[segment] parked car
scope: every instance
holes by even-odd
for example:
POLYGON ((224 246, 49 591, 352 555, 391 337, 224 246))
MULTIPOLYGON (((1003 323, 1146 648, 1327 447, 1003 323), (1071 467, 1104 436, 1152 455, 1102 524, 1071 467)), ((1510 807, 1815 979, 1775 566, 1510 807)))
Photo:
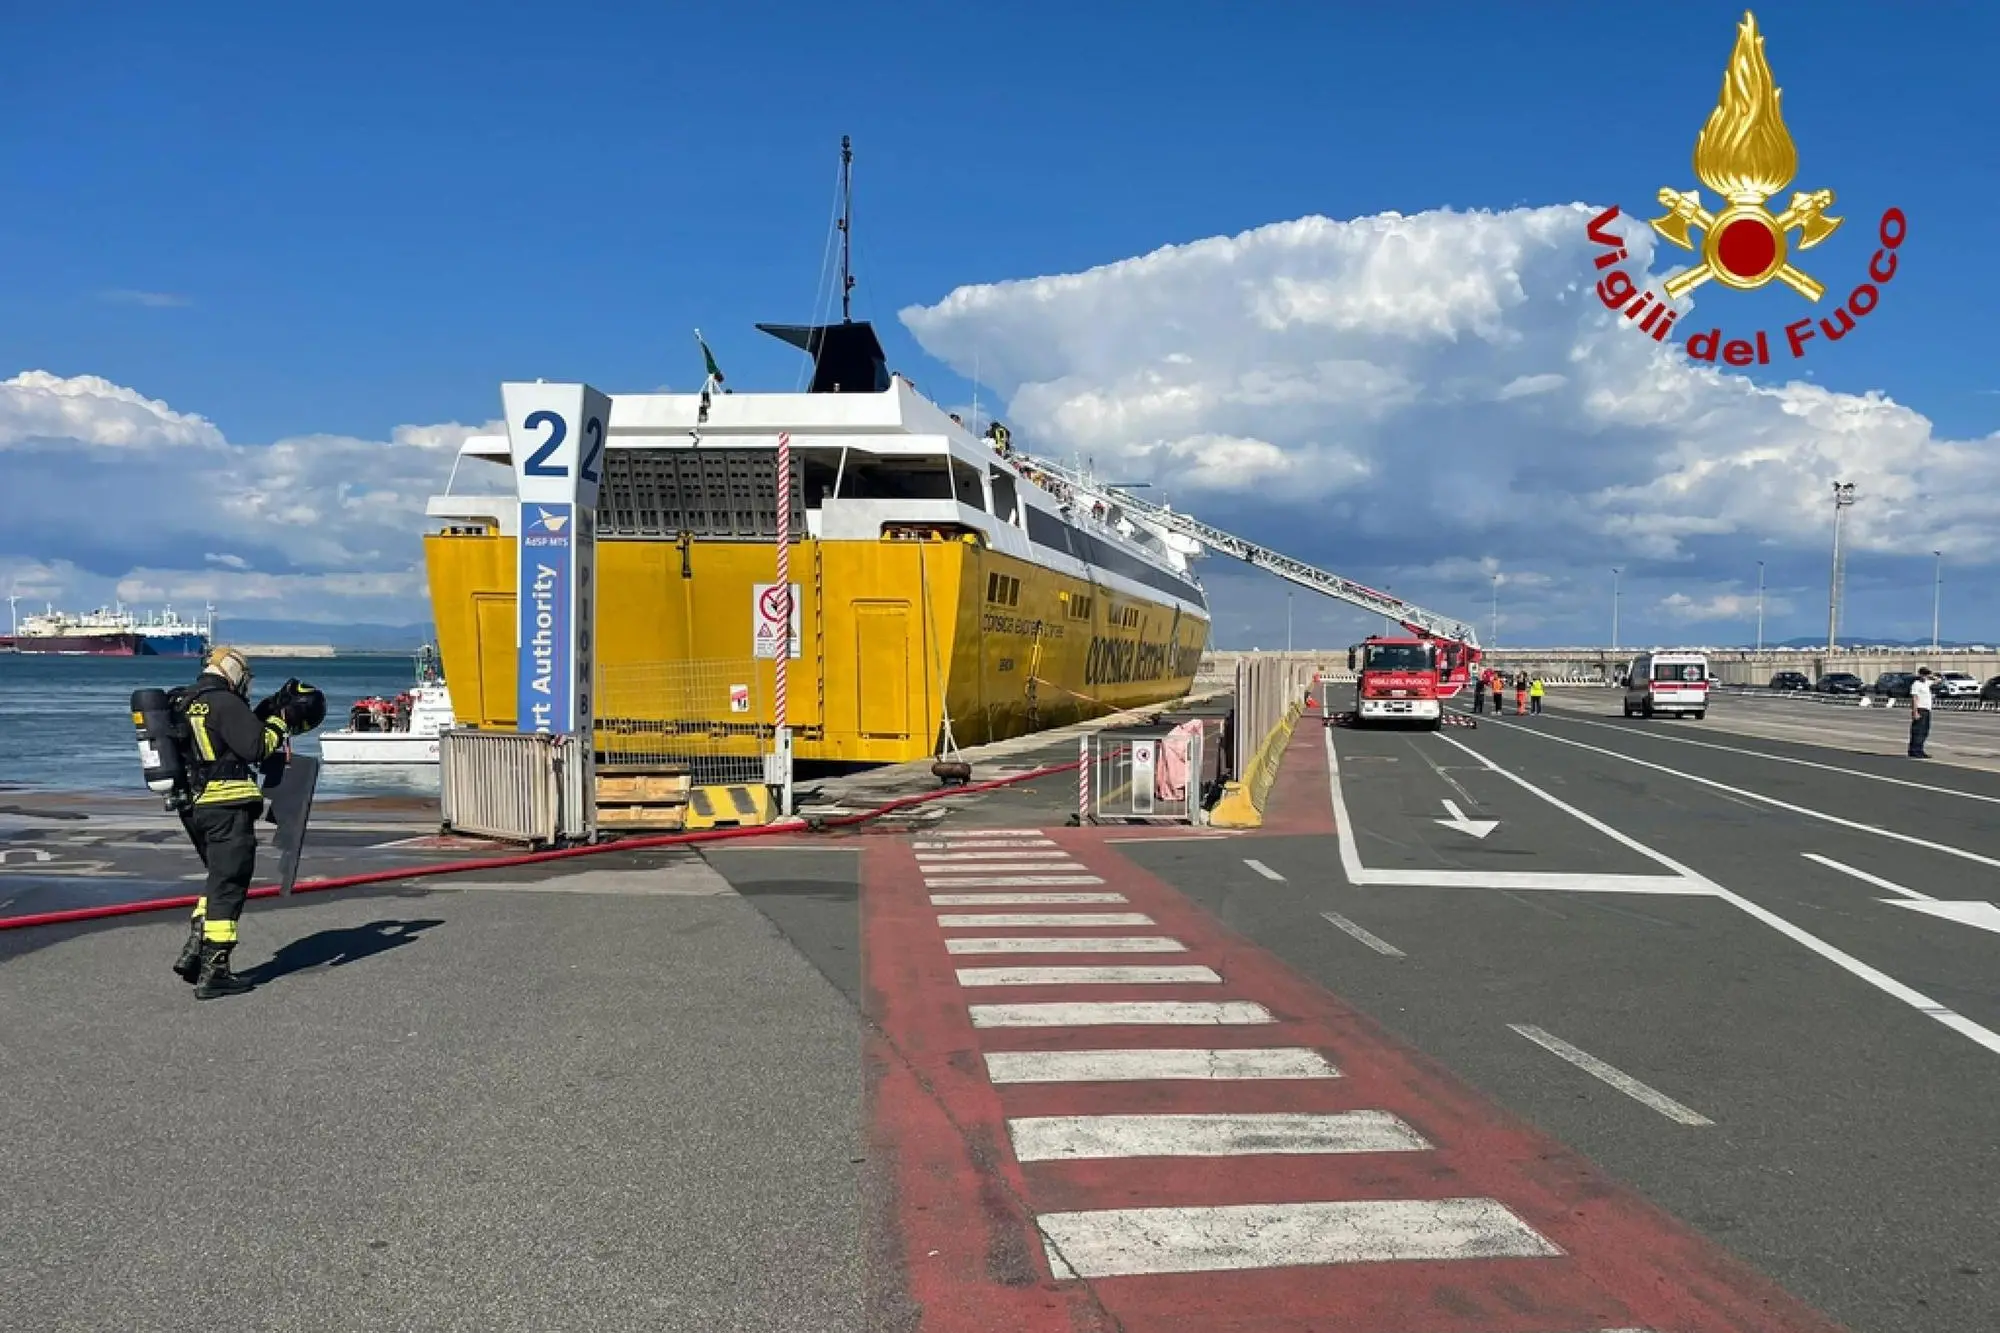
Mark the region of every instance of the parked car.
POLYGON ((1981 701, 1992 702, 2000 702, 2000 674, 1988 679, 1978 690, 1978 696, 1981 701))
POLYGON ((1864 693, 1889 700, 1910 698, 1911 687, 1916 678, 1913 672, 1885 672, 1880 674, 1873 683, 1865 688, 1864 693))
POLYGON ((1952 697, 1967 697, 1979 695, 1981 688, 1980 683, 1969 674, 1958 671, 1944 671, 1934 682, 1936 693, 1941 696, 1952 697))
POLYGON ((1769 689, 1780 691, 1811 691, 1813 682, 1803 673, 1796 671, 1779 671, 1772 676, 1769 683, 1769 689))
POLYGON ((1861 695, 1865 687, 1860 677, 1851 673, 1837 672, 1821 676, 1814 687, 1816 693, 1861 695))

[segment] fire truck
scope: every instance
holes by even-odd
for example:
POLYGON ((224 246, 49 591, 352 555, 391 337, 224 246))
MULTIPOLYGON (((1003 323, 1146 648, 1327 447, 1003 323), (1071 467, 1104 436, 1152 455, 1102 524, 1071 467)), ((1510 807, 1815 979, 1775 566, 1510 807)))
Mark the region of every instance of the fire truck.
POLYGON ((1430 638, 1415 636, 1372 636, 1348 652, 1349 669, 1357 672, 1357 720, 1361 722, 1423 722, 1435 731, 1443 725, 1443 699, 1457 690, 1457 684, 1449 684, 1455 647, 1430 638))

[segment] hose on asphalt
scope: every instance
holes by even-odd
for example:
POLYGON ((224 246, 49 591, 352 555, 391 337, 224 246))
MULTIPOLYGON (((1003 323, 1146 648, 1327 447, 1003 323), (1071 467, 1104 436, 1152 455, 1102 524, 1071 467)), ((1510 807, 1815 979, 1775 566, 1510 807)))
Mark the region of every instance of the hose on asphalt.
MULTIPOLYGON (((507 856, 471 859, 302 881, 294 885, 294 893, 318 892, 428 877, 540 864, 616 851, 634 851, 852 827, 879 819, 900 810, 948 797, 995 790, 1080 768, 1081 760, 1043 767, 1000 778, 901 797, 881 805, 847 815, 802 822, 657 835, 507 856)), ((0 931, 88 921, 149 912, 192 908, 198 896, 191 894, 121 903, 105 904, 0 918, 0 931)), ((252 887, 247 897, 254 899, 278 896, 281 890, 275 884, 252 887)))

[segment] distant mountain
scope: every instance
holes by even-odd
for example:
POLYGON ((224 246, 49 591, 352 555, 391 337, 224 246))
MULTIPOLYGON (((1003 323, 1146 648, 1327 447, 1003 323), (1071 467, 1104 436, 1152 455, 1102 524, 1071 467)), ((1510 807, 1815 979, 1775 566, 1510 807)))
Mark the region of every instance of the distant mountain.
POLYGON ((342 650, 412 652, 425 642, 435 642, 431 624, 329 623, 288 620, 235 618, 218 616, 219 637, 222 642, 273 645, 329 645, 342 650))

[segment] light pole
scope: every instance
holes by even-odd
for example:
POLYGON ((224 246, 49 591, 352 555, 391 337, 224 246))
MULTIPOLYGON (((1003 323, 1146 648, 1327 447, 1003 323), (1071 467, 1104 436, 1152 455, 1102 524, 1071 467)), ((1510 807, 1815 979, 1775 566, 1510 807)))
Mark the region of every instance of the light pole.
POLYGON ((1934 655, 1939 652, 1940 642, 1941 571, 1941 551, 1934 551, 1935 566, 1934 571, 1933 622, 1931 641, 1931 651, 1934 655))
POLYGON ((1500 583, 1500 575, 1496 572, 1492 577, 1492 608, 1491 619, 1490 646, 1497 647, 1498 633, 1498 590, 1500 583))
POLYGON ((1765 612, 1765 561, 1758 561, 1759 578, 1758 591, 1757 629, 1756 648, 1759 653, 1763 652, 1764 642, 1765 612))
POLYGON ((1611 655, 1616 658, 1618 653, 1620 596, 1620 577, 1623 571, 1615 566, 1611 571, 1614 577, 1614 598, 1611 639, 1611 655))
POLYGON ((1845 508, 1853 506, 1856 499, 1856 485, 1851 483, 1836 482, 1832 483, 1834 508, 1833 550, 1830 585, 1828 654, 1836 652, 1842 585, 1842 556, 1841 543, 1842 519, 1845 508))

